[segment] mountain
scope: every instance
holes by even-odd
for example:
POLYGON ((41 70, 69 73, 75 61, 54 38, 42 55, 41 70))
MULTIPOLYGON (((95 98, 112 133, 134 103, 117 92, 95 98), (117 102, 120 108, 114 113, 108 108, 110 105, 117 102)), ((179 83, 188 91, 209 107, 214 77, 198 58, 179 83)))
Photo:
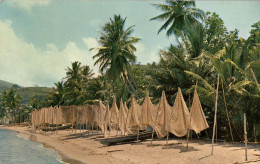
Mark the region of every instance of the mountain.
POLYGON ((22 104, 24 104, 28 102, 30 98, 35 97, 37 97, 42 100, 46 97, 45 96, 51 92, 51 88, 43 87, 23 87, 25 88, 20 88, 16 89, 16 93, 20 95, 21 97, 22 95, 22 104))
POLYGON ((0 80, 0 92, 4 92, 2 91, 7 90, 11 88, 14 84, 12 83, 7 82, 2 80, 0 80))
POLYGON ((23 87, 16 84, 11 83, 1 80, 0 81, 0 93, 11 88, 15 89, 16 93, 21 96, 22 96, 22 104, 24 104, 28 102, 30 98, 35 97, 39 97, 39 99, 43 100, 47 94, 49 94, 51 92, 51 88, 43 87, 23 87))

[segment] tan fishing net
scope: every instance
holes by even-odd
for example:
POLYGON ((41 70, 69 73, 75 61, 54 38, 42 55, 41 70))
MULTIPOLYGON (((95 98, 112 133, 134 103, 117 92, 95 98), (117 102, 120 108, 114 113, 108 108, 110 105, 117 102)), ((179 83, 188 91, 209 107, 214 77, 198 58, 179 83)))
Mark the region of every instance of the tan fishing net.
POLYGON ((76 105, 44 108, 38 111, 36 110, 31 112, 31 121, 33 126, 45 125, 45 123, 52 124, 57 124, 72 123, 78 125, 86 124, 99 126, 105 134, 108 127, 115 130, 119 129, 123 132, 134 133, 138 130, 138 126, 142 130, 146 129, 147 126, 152 126, 159 138, 165 137, 169 131, 178 137, 186 135, 188 127, 198 133, 209 127, 202 109, 197 90, 195 89, 193 101, 190 113, 189 112, 185 102, 180 88, 178 88, 178 92, 173 107, 169 105, 166 99, 165 92, 162 93, 161 99, 158 105, 152 105, 148 92, 141 107, 132 96, 130 108, 128 109, 126 103, 120 100, 120 110, 118 110, 115 97, 111 109, 108 104, 106 107, 100 100, 98 105, 90 105, 74 106, 76 105))
POLYGON ((63 106, 59 107, 61 108, 61 118, 63 122, 61 123, 72 123, 73 119, 73 112, 71 107, 69 106, 63 106))
POLYGON ((112 130, 117 130, 118 126, 119 111, 116 103, 116 98, 114 97, 111 109, 110 110, 110 126, 112 130))
POLYGON ((172 110, 172 108, 168 103, 165 94, 164 90, 156 112, 155 123, 153 126, 156 132, 158 138, 162 138, 167 135, 170 115, 172 110))
POLYGON ((180 137, 185 136, 189 127, 190 117, 189 111, 185 102, 180 88, 178 88, 178 92, 174 103, 173 111, 170 116, 171 116, 170 121, 169 127, 169 131, 178 137, 180 137))
POLYGON ((119 112, 118 125, 120 130, 125 133, 126 131, 126 127, 125 129, 126 125, 127 113, 128 108, 127 110, 122 100, 122 97, 120 100, 120 107, 119 112))
POLYGON ((197 133, 199 133, 204 130, 208 128, 209 127, 203 111, 199 98, 197 91, 197 89, 195 89, 194 94, 192 106, 190 110, 190 116, 191 124, 190 122, 191 128, 191 129, 195 131, 197 133))
POLYGON ((134 97, 135 96, 132 96, 131 103, 131 105, 128 112, 127 121, 126 123, 127 129, 126 129, 128 133, 133 133, 137 131, 138 130, 139 122, 140 117, 141 113, 142 106, 137 103, 134 97))
POLYGON ((157 106, 153 105, 150 99, 149 94, 150 93, 147 93, 142 106, 142 110, 140 120, 140 128, 141 130, 145 130, 147 126, 153 126, 155 121, 157 106))
POLYGON ((103 133, 105 130, 105 120, 104 122, 105 118, 106 106, 103 104, 101 100, 99 101, 98 116, 98 125, 101 129, 103 133))

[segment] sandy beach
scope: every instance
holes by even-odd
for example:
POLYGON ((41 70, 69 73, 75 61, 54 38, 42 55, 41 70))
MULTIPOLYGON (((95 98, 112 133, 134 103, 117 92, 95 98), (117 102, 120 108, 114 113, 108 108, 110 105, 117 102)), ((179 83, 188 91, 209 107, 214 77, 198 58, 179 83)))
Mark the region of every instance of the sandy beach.
MULTIPOLYGON (((182 139, 171 139, 169 142, 170 146, 164 148, 165 140, 160 141, 156 140, 153 142, 155 146, 150 147, 146 145, 150 143, 149 139, 141 144, 127 144, 111 146, 104 146, 98 140, 103 136, 97 137, 96 132, 92 134, 82 130, 73 131, 71 130, 62 130, 57 132, 42 132, 38 131, 35 133, 31 128, 25 127, 0 127, 1 128, 12 130, 21 133, 20 135, 34 141, 42 143, 44 146, 52 148, 60 154, 65 162, 74 164, 83 163, 92 164, 96 163, 109 164, 129 163, 133 164, 137 163, 152 164, 176 163, 181 164, 195 163, 196 164, 206 164, 210 163, 212 164, 245 163, 245 151, 242 143, 237 143, 233 145, 229 143, 223 143, 223 142, 215 144, 214 149, 214 155, 211 155, 211 145, 209 141, 194 140, 190 140, 188 152, 186 149, 186 140, 182 139)), ((249 163, 260 163, 260 144, 249 144, 248 149, 248 161, 252 161, 249 163)))

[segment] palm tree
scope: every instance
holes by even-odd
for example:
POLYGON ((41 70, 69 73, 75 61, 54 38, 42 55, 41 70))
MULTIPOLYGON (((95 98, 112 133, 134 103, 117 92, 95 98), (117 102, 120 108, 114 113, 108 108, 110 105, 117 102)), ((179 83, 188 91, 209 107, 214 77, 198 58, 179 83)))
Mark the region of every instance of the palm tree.
POLYGON ((69 67, 66 68, 66 76, 67 74, 66 78, 68 82, 76 80, 77 81, 81 80, 82 76, 81 71, 82 71, 82 67, 80 62, 76 61, 72 63, 72 67, 71 68, 69 67))
POLYGON ((186 1, 170 0, 166 0, 166 4, 154 4, 154 6, 164 12, 164 13, 150 19, 151 20, 155 20, 166 21, 163 25, 159 30, 158 33, 159 33, 163 30, 167 30, 167 36, 174 34, 178 37, 183 31, 186 27, 186 26, 194 23, 198 23, 199 21, 204 19, 204 13, 201 9, 195 8, 195 1, 186 1))
POLYGON ((190 24, 184 31, 184 34, 181 34, 181 37, 184 43, 187 50, 190 55, 191 58, 195 58, 201 55, 203 51, 204 49, 205 51, 206 46, 204 43, 204 39, 206 35, 205 30, 202 24, 198 23, 192 23, 194 24, 190 24))
POLYGON ((47 106, 53 106, 60 105, 64 105, 64 95, 65 91, 64 87, 64 83, 61 81, 62 82, 55 83, 55 87, 53 88, 52 89, 51 93, 46 96, 47 106))
POLYGON ((66 80, 64 84, 65 93, 64 94, 64 101, 66 105, 76 105, 80 104, 81 101, 82 103, 83 93, 83 75, 82 73, 83 67, 80 62, 77 61, 72 63, 72 67, 71 68, 69 67, 66 68, 66 74, 67 76, 65 78, 66 80))
POLYGON ((88 82, 93 76, 94 74, 92 70, 91 70, 89 66, 85 65, 87 66, 82 66, 82 77, 84 82, 88 82))
POLYGON ((21 103, 22 97, 20 95, 16 94, 15 90, 11 88, 10 90, 4 92, 2 96, 2 105, 0 106, 6 107, 4 108, 9 110, 9 113, 13 112, 13 122, 15 122, 16 114, 16 113, 15 109, 18 108, 21 103))
POLYGON ((114 19, 110 18, 110 22, 106 24, 102 27, 101 36, 99 39, 99 43, 102 47, 95 48, 98 50, 97 54, 93 56, 93 59, 97 59, 95 65, 99 64, 100 71, 102 72, 106 71, 109 77, 114 83, 116 79, 120 78, 124 80, 128 80, 131 63, 135 62, 136 57, 133 53, 137 50, 133 44, 138 43, 139 39, 131 36, 134 31, 133 28, 135 26, 131 26, 125 29, 126 18, 123 19, 120 15, 114 15, 114 19))

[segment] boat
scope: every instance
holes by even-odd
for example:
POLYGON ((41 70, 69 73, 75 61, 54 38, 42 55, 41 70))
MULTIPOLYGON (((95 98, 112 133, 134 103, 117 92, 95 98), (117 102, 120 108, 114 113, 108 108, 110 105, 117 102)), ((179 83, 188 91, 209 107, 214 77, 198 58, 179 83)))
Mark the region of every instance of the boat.
MULTIPOLYGON (((131 135, 116 137, 108 138, 100 140, 101 143, 105 145, 109 146, 117 144, 127 143, 129 142, 136 141, 137 139, 137 134, 131 134, 131 135)), ((151 138, 152 134, 152 132, 142 132, 141 134, 140 132, 138 139, 141 141, 143 141, 147 139, 151 138)))
POLYGON ((73 126, 71 125, 73 124, 65 124, 65 125, 54 127, 42 127, 41 130, 45 131, 49 131, 62 130, 67 129, 73 126))

